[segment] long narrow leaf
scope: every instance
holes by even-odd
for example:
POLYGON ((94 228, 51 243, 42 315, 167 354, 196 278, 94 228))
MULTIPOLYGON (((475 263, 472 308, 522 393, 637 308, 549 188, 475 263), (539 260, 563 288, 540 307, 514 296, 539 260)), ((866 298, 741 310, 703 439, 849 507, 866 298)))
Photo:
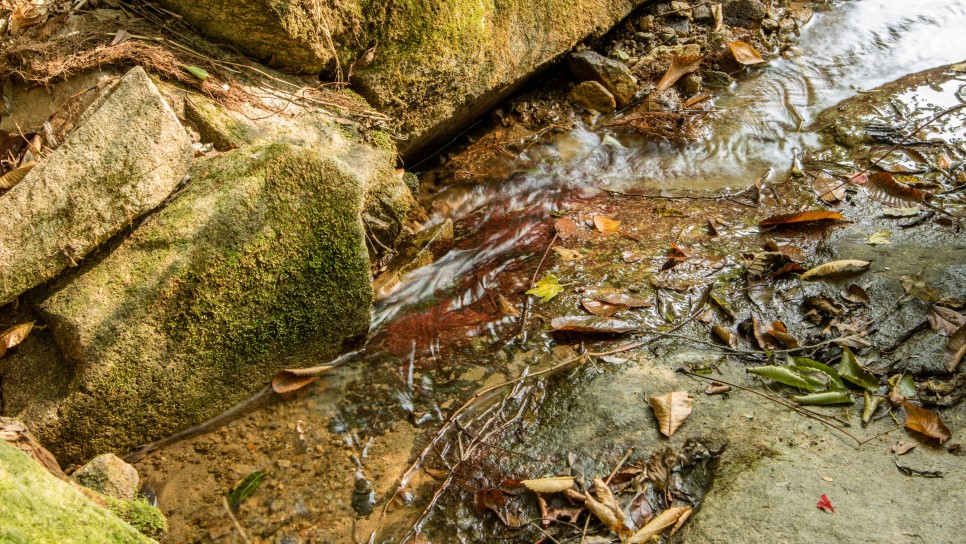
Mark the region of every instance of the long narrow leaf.
POLYGON ((824 405, 852 403, 852 399, 846 391, 836 391, 827 391, 805 395, 795 396, 790 397, 799 404, 814 405, 824 405))
POLYGON ((874 374, 861 366, 853 352, 847 347, 843 347, 843 352, 839 369, 839 374, 846 380, 858 386, 868 390, 873 391, 877 389, 879 385, 879 380, 874 374))
POLYGON ((803 375, 786 366, 771 365, 767 366, 747 368, 747 372, 790 386, 812 391, 820 391, 825 385, 815 380, 803 375))
POLYGON ((837 371, 830 367, 820 362, 808 358, 788 357, 787 360, 792 367, 804 367, 821 372, 827 375, 832 384, 834 389, 844 389, 845 387, 841 377, 837 371))
POLYGON ((229 507, 236 511, 240 504, 252 494, 260 485, 267 473, 260 471, 255 471, 245 477, 242 481, 228 496, 229 507))

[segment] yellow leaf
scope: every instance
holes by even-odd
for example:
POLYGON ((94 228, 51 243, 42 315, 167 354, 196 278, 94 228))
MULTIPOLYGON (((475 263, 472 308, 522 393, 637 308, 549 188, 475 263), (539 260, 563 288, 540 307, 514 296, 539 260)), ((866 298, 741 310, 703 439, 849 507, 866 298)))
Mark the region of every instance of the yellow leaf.
POLYGON ((691 507, 678 506, 667 509, 648 523, 629 538, 625 544, 643 544, 650 541, 653 537, 659 535, 669 527, 673 526, 678 520, 686 514, 690 515, 691 507))
POLYGON ((34 322, 17 324, 9 328, 0 335, 0 357, 4 356, 6 351, 20 344, 28 335, 34 326, 34 322))
POLYGON ((673 434, 691 414, 693 407, 693 399, 689 397, 688 393, 684 391, 677 391, 656 397, 651 397, 649 401, 653 411, 654 415, 658 422, 661 433, 670 438, 673 434))
POLYGON ((765 61, 754 47, 746 43, 739 41, 734 41, 727 44, 736 61, 744 65, 751 65, 763 63, 765 61))
POLYGON ((827 263, 813 268, 802 274, 800 279, 807 280, 811 280, 820 279, 829 276, 854 273, 863 271, 869 268, 873 263, 859 260, 840 260, 827 263))
POLYGON ((547 274, 535 284, 534 288, 528 290, 525 294, 534 295, 540 297, 546 302, 548 302, 563 291, 563 286, 560 285, 556 277, 551 274, 547 274))
POLYGON ((556 246, 552 249, 560 256, 562 260, 570 262, 580 260, 586 257, 578 251, 558 246, 556 246))
POLYGON ((601 215, 594 215, 594 223, 596 228, 604 235, 609 235, 617 232, 621 223, 620 221, 610 219, 601 215))
POLYGON ((523 480, 519 483, 532 491, 542 493, 554 493, 561 492, 572 487, 574 483, 574 477, 566 476, 561 476, 557 477, 552 477, 523 480))
POLYGON ((891 244, 890 240, 892 232, 888 231, 879 231, 881 232, 876 232, 869 236, 867 240, 866 239, 866 244, 874 246, 881 245, 886 245, 891 244))

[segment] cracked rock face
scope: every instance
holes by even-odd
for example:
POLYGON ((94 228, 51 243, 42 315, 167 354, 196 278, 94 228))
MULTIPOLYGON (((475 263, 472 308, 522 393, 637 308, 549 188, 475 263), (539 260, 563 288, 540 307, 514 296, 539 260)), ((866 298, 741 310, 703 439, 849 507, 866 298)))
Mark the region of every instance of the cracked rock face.
POLYGON ((147 212, 158 206, 184 178, 192 161, 191 142, 179 121, 142 68, 136 67, 120 79, 112 89, 90 107, 65 143, 36 166, 24 180, 0 198, 0 221, 5 226, 0 233, 0 305, 10 302, 23 292, 52 278, 68 267, 74 266, 94 249, 147 212))

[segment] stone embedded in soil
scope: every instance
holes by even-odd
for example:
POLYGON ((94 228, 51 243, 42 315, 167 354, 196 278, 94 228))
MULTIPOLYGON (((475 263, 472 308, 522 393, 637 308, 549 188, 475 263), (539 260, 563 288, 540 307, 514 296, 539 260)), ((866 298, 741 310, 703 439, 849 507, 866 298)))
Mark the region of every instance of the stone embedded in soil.
POLYGON ((139 477, 136 469, 110 452, 96 457, 73 473, 71 479, 83 486, 105 495, 119 499, 132 500, 137 496, 139 477))
POLYGON ((616 98, 603 85, 596 81, 586 81, 576 85, 571 91, 568 98, 571 102, 587 109, 605 113, 613 112, 616 108, 616 98))
POLYGON ((569 55, 567 59, 568 65, 575 78, 580 82, 589 81, 597 81, 615 97, 618 107, 624 107, 630 104, 638 90, 637 83, 625 64, 605 57, 593 51, 587 50, 569 55))
POLYGON ((108 94, 91 106, 64 144, 38 164, 23 181, 0 198, 0 271, 0 305, 9 302, 25 291, 54 277, 68 267, 75 266, 94 249, 147 212, 158 206, 183 179, 189 168, 192 156, 189 139, 177 118, 142 68, 136 67, 128 72, 108 94))
POLYGON ((25 454, 0 439, 0 529, 0 542, 61 542, 92 543, 143 543, 154 542, 107 510, 98 506, 67 483, 59 480, 25 454))
POLYGON ((764 4, 758 0, 730 0, 723 5, 723 17, 725 22, 729 25, 750 28, 754 27, 767 17, 767 10, 764 4))

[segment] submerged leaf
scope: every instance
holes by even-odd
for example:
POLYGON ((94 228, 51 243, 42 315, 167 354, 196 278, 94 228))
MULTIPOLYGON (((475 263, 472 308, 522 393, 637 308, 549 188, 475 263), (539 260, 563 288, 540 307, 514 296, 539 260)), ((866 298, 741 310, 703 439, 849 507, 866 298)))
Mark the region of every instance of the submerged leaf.
POLYGON ((827 221, 846 221, 846 218, 837 212, 820 210, 813 210, 802 212, 776 215, 765 219, 759 223, 759 227, 763 228, 770 227, 793 226, 798 226, 811 223, 827 221))
POLYGON ((865 243, 869 245, 875 246, 880 245, 886 245, 891 244, 891 240, 892 231, 879 231, 881 232, 876 232, 869 236, 868 237, 865 243))
POLYGON ((746 371, 764 378, 787 385, 811 391, 816 391, 820 390, 825 386, 820 382, 786 366, 768 365, 770 366, 753 367, 747 368, 746 371))
POLYGON ((918 273, 913 275, 904 275, 900 277, 900 282, 907 295, 910 299, 915 298, 927 302, 937 302, 941 297, 940 293, 927 281, 918 273))
POLYGON ((700 56, 677 56, 672 59, 670 66, 666 72, 656 85, 656 90, 662 92, 670 88, 682 77, 697 70, 701 63, 704 57, 700 56))
POLYGON ((813 268, 801 275, 801 279, 808 280, 814 280, 832 276, 856 273, 866 270, 871 266, 871 262, 859 260, 840 260, 827 263, 813 268))
POLYGON ((552 274, 546 274, 542 279, 537 282, 533 288, 526 291, 526 294, 541 297, 545 302, 549 302, 551 300, 563 291, 563 286, 560 285, 556 277, 552 274))
POLYGON ((574 234, 577 228, 576 223, 573 218, 567 217, 563 217, 555 221, 554 225, 556 233, 561 239, 565 240, 574 234))
POLYGON ((611 304, 625 306, 629 308, 643 308, 653 306, 650 301, 640 297, 628 294, 620 290, 608 288, 589 288, 584 291, 586 296, 595 300, 611 304))
POLYGON ((535 492, 542 493, 557 493, 573 487, 574 481, 574 477, 570 476, 560 476, 556 477, 551 477, 523 480, 519 482, 528 489, 535 492))
POLYGON ((825 391, 813 394, 792 396, 791 399, 800 404, 811 405, 851 404, 852 400, 848 393, 844 391, 825 391))
POLYGON ((609 235, 618 232, 621 221, 610 219, 601 215, 594 215, 593 219, 595 227, 604 235, 609 235))
POLYGON ((879 385, 879 380, 873 373, 861 366, 853 352, 847 347, 843 347, 843 352, 839 369, 840 376, 846 380, 865 389, 872 391, 876 390, 879 385))
POLYGON ((553 249, 560 257, 564 261, 570 262, 582 260, 586 257, 578 251, 559 246, 555 246, 553 249))
POLYGON ((963 326, 958 329, 950 336, 944 356, 945 365, 948 372, 952 372, 956 371, 960 364, 966 351, 966 326, 963 326))
POLYGON ((623 310, 625 310, 629 307, 623 305, 611 304, 592 299, 593 298, 584 298, 580 301, 583 308, 592 314, 604 317, 610 317, 623 310))
POLYGON ((938 439, 941 443, 951 437, 951 433, 937 413, 911 404, 903 401, 902 405, 906 411, 906 419, 905 426, 912 430, 933 438, 938 439))
POLYGON ((594 316, 565 316, 552 319, 551 324, 553 330, 558 331, 588 333, 611 334, 621 334, 640 330, 639 326, 633 323, 619 319, 594 316))
POLYGON ((917 189, 906 186, 895 180, 892 174, 887 172, 879 172, 869 176, 869 181, 867 185, 871 198, 888 206, 897 207, 904 204, 925 202, 926 195, 917 189))
POLYGON ((759 64, 765 62, 758 51, 752 46, 744 42, 738 41, 733 41, 728 43, 728 46, 735 60, 741 64, 746 65, 750 65, 759 64))
POLYGON ((917 207, 908 207, 900 208, 884 207, 882 210, 883 216, 889 218, 904 218, 916 216, 921 210, 917 207))
POLYGON ((244 478, 238 485, 228 496, 229 507, 233 510, 237 510, 240 504, 250 496, 260 485, 262 481, 267 474, 261 471, 254 471, 244 478))
POLYGON ((818 174, 813 180, 812 186, 818 197, 825 202, 832 204, 839 202, 845 198, 846 192, 845 183, 823 172, 818 174))
POLYGON ((693 408, 693 399, 689 397, 688 393, 684 391, 678 391, 655 397, 650 397, 649 402, 652 408, 654 415, 658 422, 661 433, 670 438, 677 429, 681 426, 691 413, 693 408))

